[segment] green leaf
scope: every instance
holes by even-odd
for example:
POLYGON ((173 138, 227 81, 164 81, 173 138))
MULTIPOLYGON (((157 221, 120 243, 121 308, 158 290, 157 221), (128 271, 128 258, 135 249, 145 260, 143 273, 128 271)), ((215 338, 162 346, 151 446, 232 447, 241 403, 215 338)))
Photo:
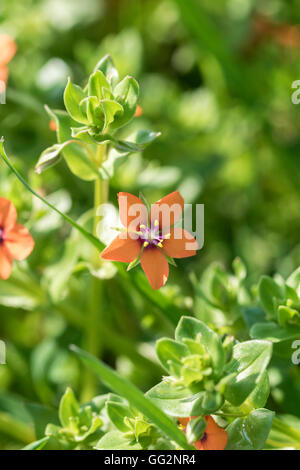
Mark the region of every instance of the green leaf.
POLYGON ((173 362, 181 364, 181 359, 189 354, 189 350, 186 345, 172 339, 166 338, 162 338, 157 341, 156 346, 156 352, 159 359, 162 364, 166 370, 170 373, 170 363, 173 362))
POLYGON ((135 415, 130 410, 129 406, 124 403, 108 401, 106 404, 106 410, 109 417, 111 421, 115 426, 117 429, 123 432, 127 432, 129 429, 125 422, 124 423, 124 418, 127 417, 134 419, 135 415))
POLYGON ((262 376, 257 385, 253 391, 246 400, 243 405, 243 410, 244 408, 245 407, 249 407, 252 409, 262 408, 265 406, 270 393, 270 387, 268 373, 266 370, 262 375, 262 376))
POLYGON ((105 116, 104 129, 107 129, 114 120, 116 115, 120 113, 121 115, 124 111, 122 105, 120 104, 116 101, 107 99, 103 99, 100 103, 103 110, 104 116, 105 116))
POLYGON ((50 437, 45 437, 28 445, 21 450, 41 450, 46 446, 50 439, 50 437))
POLYGON ((245 265, 239 257, 235 258, 232 265, 233 267, 234 272, 237 278, 241 281, 245 279, 247 275, 247 270, 245 265))
POLYGON ((55 165, 61 158, 61 153, 64 148, 72 143, 74 143, 75 142, 71 140, 65 142, 61 144, 56 144, 43 151, 35 167, 35 171, 39 174, 40 174, 46 169, 55 165))
POLYGON ((105 117, 103 109, 97 97, 93 96, 91 96, 86 99, 87 109, 87 113, 89 124, 102 132, 105 126, 104 127, 105 121, 105 117))
POLYGON ((279 325, 283 327, 288 326, 288 323, 295 318, 300 318, 299 312, 296 310, 287 306, 279 306, 278 309, 278 321, 279 325))
POLYGON ((67 111, 71 118, 78 122, 83 124, 87 124, 88 120, 83 108, 81 104, 86 97, 85 92, 78 86, 72 83, 71 79, 69 77, 67 85, 64 92, 64 103, 67 111))
POLYGON ((289 277, 286 282, 288 286, 290 286, 296 290, 297 291, 298 291, 300 284, 300 267, 298 267, 289 277))
POLYGON ((155 386, 147 392, 147 396, 161 409, 166 413, 174 418, 181 417, 195 416, 211 414, 220 409, 223 403, 221 395, 215 392, 207 392, 203 391, 196 394, 191 394, 191 391, 187 388, 183 386, 171 383, 166 380, 155 386))
POLYGON ((114 92, 114 97, 117 102, 121 104, 124 111, 122 115, 116 117, 111 127, 114 129, 121 127, 130 121, 134 117, 136 109, 139 93, 139 86, 137 82, 133 77, 127 76, 115 87, 114 92))
POLYGON ((133 141, 121 141, 123 140, 116 141, 115 146, 116 149, 121 152, 126 152, 130 153, 139 152, 143 151, 146 147, 148 145, 161 135, 161 132, 155 132, 147 130, 138 130, 132 137, 133 141))
POLYGON ((264 322, 262 323, 257 323, 252 326, 250 333, 251 338, 266 340, 272 341, 274 343, 280 342, 297 338, 300 336, 300 326, 287 326, 283 327, 273 322, 268 323, 264 322))
POLYGON ((231 403, 236 406, 240 406, 253 391, 261 379, 268 365, 272 355, 272 343, 267 341, 253 340, 236 344, 233 349, 231 362, 227 365, 226 370, 227 374, 236 374, 227 384, 225 391, 225 398, 231 403))
POLYGON ((184 434, 177 428, 176 424, 148 399, 143 394, 140 390, 105 364, 74 345, 70 347, 86 366, 87 366, 98 376, 105 385, 112 389, 115 393, 119 394, 127 400, 129 404, 142 413, 151 423, 155 425, 172 440, 174 440, 181 447, 186 450, 189 449, 184 434))
POLYGON ((68 387, 65 392, 60 402, 59 409, 59 418, 61 423, 63 427, 68 428, 70 424, 70 418, 79 416, 79 405, 75 396, 71 388, 69 387, 68 387))
MULTIPOLYGON (((68 146, 62 151, 67 164, 73 174, 82 179, 88 181, 92 181, 99 177, 100 177, 99 173, 92 163, 91 154, 96 154, 96 143, 94 146, 89 143, 89 147, 83 146, 83 142, 79 141, 68 146)), ((64 111, 52 110, 46 106, 46 110, 51 118, 54 120, 57 126, 57 138, 59 143, 61 144, 72 139, 72 129, 77 123, 69 117, 64 111)))
POLYGON ((93 96, 98 98, 98 101, 106 97, 103 92, 103 87, 109 90, 110 86, 105 76, 101 70, 97 70, 90 76, 88 84, 88 92, 89 96, 93 96))
POLYGON ((99 69, 104 75, 111 86, 113 86, 117 83, 119 76, 118 72, 110 55, 106 55, 98 62, 94 70, 95 73, 99 69))
POLYGON ((189 317, 182 317, 175 331, 175 340, 183 342, 185 338, 188 338, 196 340, 200 336, 200 340, 202 345, 204 345, 210 356, 213 366, 213 377, 219 377, 224 369, 225 361, 225 354, 223 349, 222 344, 217 334, 212 330, 205 324, 199 320, 189 317))
POLYGON ((251 412, 247 418, 238 418, 231 423, 227 428, 226 431, 228 435, 228 442, 225 450, 262 450, 270 432, 275 413, 269 410, 261 408, 251 412))
POLYGON ((285 294, 283 288, 279 285, 271 278, 267 276, 262 276, 259 284, 258 289, 260 301, 264 309, 269 315, 273 319, 276 314, 276 307, 274 304, 274 300, 284 300, 285 294))
POLYGON ((207 425, 206 420, 202 417, 197 417, 199 418, 192 419, 188 424, 186 430, 186 435, 188 443, 191 444, 195 443, 195 442, 200 440, 203 436, 207 425))
POLYGON ((15 168, 10 161, 7 156, 5 152, 4 145, 4 140, 2 137, 0 140, 0 155, 3 160, 10 169, 24 186, 36 197, 45 203, 49 207, 60 215, 70 224, 75 228, 94 246, 98 249, 102 251, 105 247, 105 245, 93 235, 87 231, 81 226, 78 224, 70 217, 59 210, 53 205, 35 191, 29 185, 15 168))
POLYGON ((124 437, 122 432, 118 431, 111 431, 104 435, 99 441, 95 447, 95 449, 100 450, 142 450, 142 446, 135 441, 131 441, 126 437, 124 437))

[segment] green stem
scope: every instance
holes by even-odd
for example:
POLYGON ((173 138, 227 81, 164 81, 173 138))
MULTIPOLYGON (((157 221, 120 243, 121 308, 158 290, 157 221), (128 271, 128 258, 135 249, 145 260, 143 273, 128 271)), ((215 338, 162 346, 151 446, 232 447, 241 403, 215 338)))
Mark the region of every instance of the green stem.
MULTIPOLYGON (((101 335, 103 334, 101 326, 104 321, 103 302, 102 303, 103 293, 103 285, 100 279, 99 279, 92 275, 91 284, 89 310, 86 322, 85 348, 88 352, 96 357, 100 357, 103 346, 101 343, 101 335)), ((99 206, 105 202, 103 191, 102 179, 96 178, 94 186, 94 224, 93 235, 97 238, 97 228, 101 218, 97 213, 99 206)), ((82 401, 88 401, 96 394, 97 388, 97 378, 87 369, 85 373, 83 390, 82 395, 82 401)), ((106 155, 106 144, 100 144, 95 157, 95 163, 98 169, 101 167, 106 155)), ((98 250, 94 249, 92 264, 96 270, 100 267, 101 259, 98 250)))

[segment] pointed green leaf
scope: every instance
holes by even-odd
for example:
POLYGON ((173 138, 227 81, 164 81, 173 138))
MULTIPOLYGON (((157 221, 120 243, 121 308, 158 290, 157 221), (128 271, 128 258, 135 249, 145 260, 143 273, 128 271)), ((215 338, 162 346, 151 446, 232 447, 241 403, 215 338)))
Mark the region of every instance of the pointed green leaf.
POLYGON ((101 101, 101 106, 103 110, 104 116, 105 116, 104 129, 107 129, 114 120, 116 114, 121 113, 119 114, 123 113, 123 109, 122 105, 117 102, 113 100, 104 99, 102 100, 101 101))
POLYGON ((116 117, 111 127, 115 129, 120 127, 124 125, 130 121, 134 117, 138 100, 139 92, 139 86, 137 82, 133 77, 127 76, 115 87, 114 92, 114 97, 116 101, 122 105, 124 112, 122 115, 116 117))
POLYGON ((156 346, 156 352, 159 359, 162 364, 166 370, 170 373, 170 361, 176 362, 181 365, 181 359, 182 359, 189 354, 188 347, 184 344, 175 340, 167 338, 162 338, 157 341, 156 346))
POLYGON ((263 322, 261 323, 257 323, 252 326, 250 333, 251 338, 267 340, 271 341, 274 343, 290 340, 300 337, 300 326, 287 326, 283 327, 273 322, 263 322))
POLYGON ((274 305, 274 300, 278 299, 279 300, 283 300, 285 295, 283 288, 279 285, 270 277, 266 276, 262 276, 258 286, 259 296, 262 305, 264 309, 271 318, 276 315, 276 309, 274 305))
POLYGON ((82 101, 86 98, 85 92, 78 86, 72 83, 71 79, 69 78, 64 94, 64 101, 66 109, 69 114, 71 118, 80 123, 84 124, 88 123, 87 117, 82 106, 81 105, 82 101))
POLYGON ((262 450, 270 432, 275 413, 273 412, 262 408, 251 412, 246 418, 238 418, 231 423, 227 428, 226 431, 228 435, 228 442, 225 450, 262 450))
POLYGON ((10 169, 16 176, 23 185, 36 197, 45 203, 49 207, 60 215, 69 223, 75 228, 94 246, 98 249, 102 251, 105 247, 105 245, 93 235, 87 231, 81 226, 78 224, 70 217, 59 210, 52 204, 40 195, 35 191, 31 187, 24 179, 11 163, 7 156, 5 152, 4 145, 4 141, 3 136, 0 140, 0 155, 3 160, 10 169))
POLYGON ((232 404, 239 407, 255 389, 262 377, 269 363, 272 356, 272 343, 268 341, 253 340, 236 344, 233 349, 231 362, 227 365, 226 369, 227 375, 236 374, 227 384, 225 392, 225 398, 232 404))
POLYGON ((70 424, 70 418, 77 417, 79 414, 79 405, 77 400, 71 388, 69 387, 68 387, 65 392, 60 402, 59 409, 59 418, 61 423, 63 427, 68 428, 70 424))
POLYGON ((88 92, 89 96, 93 96, 97 97, 98 101, 106 97, 103 94, 103 88, 109 90, 110 86, 105 76, 101 70, 97 70, 90 76, 88 86, 88 92))
MULTIPOLYGON (((90 153, 96 153, 96 145, 88 144, 88 147, 81 145, 79 140, 79 143, 74 143, 68 146, 63 149, 63 154, 67 164, 73 174, 82 179, 89 181, 95 180, 96 178, 100 176, 98 171, 93 165, 90 153)), ((57 110, 51 110, 46 106, 46 110, 50 116, 55 122, 57 126, 57 138, 59 143, 61 144, 72 139, 72 128, 76 126, 76 122, 70 118, 66 112, 57 110)))
POLYGON ((46 446, 50 439, 50 437, 45 437, 28 445, 21 450, 31 450, 29 451, 36 450, 41 450, 46 446))
POLYGON ((100 70, 104 75, 111 86, 113 86, 117 83, 119 76, 118 72, 110 55, 106 55, 98 62, 94 70, 94 72, 98 70, 100 70))
POLYGON ((61 144, 56 144, 43 151, 35 167, 35 169, 36 173, 40 174, 46 169, 55 165, 62 157, 61 153, 64 148, 74 142, 74 141, 70 140, 61 144))
POLYGON ((212 330, 205 324, 199 320, 189 317, 182 317, 175 331, 175 340, 183 342, 185 338, 198 340, 199 335, 201 344, 204 345, 210 356, 213 366, 213 374, 216 378, 222 373, 225 363, 225 354, 223 349, 222 344, 217 334, 212 330))

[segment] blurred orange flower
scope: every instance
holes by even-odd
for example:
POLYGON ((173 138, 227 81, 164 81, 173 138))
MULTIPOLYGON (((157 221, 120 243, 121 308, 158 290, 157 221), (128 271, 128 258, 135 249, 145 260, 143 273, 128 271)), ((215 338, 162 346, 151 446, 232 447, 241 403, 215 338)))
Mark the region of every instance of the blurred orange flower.
POLYGON ((139 117, 143 114, 143 110, 141 106, 139 105, 138 104, 136 109, 135 116, 135 117, 139 117))
POLYGON ((57 130, 57 126, 55 122, 52 120, 50 120, 49 124, 49 128, 51 131, 55 131, 57 130))
POLYGON ((8 200, 0 196, 0 279, 8 279, 11 273, 12 269, 13 260, 23 260, 29 256, 33 249, 34 245, 34 241, 28 230, 24 226, 17 224, 17 213, 13 204, 8 200))
POLYGON ((11 60, 15 54, 17 49, 17 47, 15 43, 12 38, 8 35, 4 34, 0 34, 0 81, 2 81, 6 83, 8 78, 8 70, 6 66, 11 60))
POLYGON ((178 191, 173 192, 158 201, 152 206, 149 216, 146 207, 139 198, 129 193, 121 192, 118 196, 121 223, 125 227, 125 231, 118 235, 102 253, 102 258, 106 260, 124 262, 130 263, 140 257, 141 265, 153 289, 159 289, 166 283, 169 273, 169 266, 167 257, 176 258, 184 258, 196 255, 197 243, 190 233, 180 227, 170 228, 180 219, 184 205, 184 200, 178 191), (150 225, 148 222, 150 217, 150 225), (137 218, 137 211, 139 215, 137 218))
MULTIPOLYGON (((205 418, 207 425, 202 439, 194 443, 195 448, 198 450, 224 450, 227 444, 228 436, 225 430, 216 424, 216 423, 212 417, 208 415, 205 418)), ((197 417, 193 417, 195 416, 187 418, 178 418, 178 420, 183 427, 184 425, 184 431, 188 423, 188 422, 197 417)))

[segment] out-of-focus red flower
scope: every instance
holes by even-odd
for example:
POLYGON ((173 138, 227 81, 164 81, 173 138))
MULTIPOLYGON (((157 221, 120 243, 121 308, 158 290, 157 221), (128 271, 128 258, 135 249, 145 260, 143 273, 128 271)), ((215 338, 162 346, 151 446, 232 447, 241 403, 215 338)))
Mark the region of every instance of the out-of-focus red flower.
POLYGON ((55 131, 57 130, 57 126, 55 122, 52 120, 50 120, 49 125, 49 127, 51 131, 55 131))
POLYGON ((13 260, 23 260, 29 256, 34 247, 34 241, 27 228, 17 223, 17 213, 13 204, 8 200, 0 196, 0 279, 8 279, 11 273, 12 269, 13 260))
POLYGON ((122 192, 118 194, 121 224, 127 229, 116 237, 106 249, 102 253, 102 258, 106 260, 124 262, 129 263, 135 260, 140 256, 141 265, 153 289, 159 289, 166 283, 169 273, 169 266, 167 256, 173 258, 183 258, 195 255, 198 247, 197 242, 190 233, 179 227, 172 226, 180 219, 184 205, 184 200, 177 190, 156 202, 151 208, 149 216, 146 207, 139 198, 129 193, 122 192))
POLYGON ((263 43, 270 42, 274 42, 283 47, 288 48, 298 48, 300 45, 300 27, 296 24, 274 22, 270 17, 255 13, 252 20, 252 29, 251 34, 244 48, 244 53, 249 56, 254 54, 263 43))
POLYGON ((14 41, 10 36, 5 34, 1 34, 0 37, 0 81, 2 81, 6 84, 8 77, 8 72, 7 65, 11 60, 15 54, 17 49, 16 43, 14 41))
POLYGON ((139 105, 138 104, 136 109, 135 116, 135 117, 139 117, 143 114, 143 110, 141 106, 139 105))
MULTIPOLYGON (((207 425, 202 439, 194 443, 195 448, 198 450, 224 450, 227 444, 228 436, 225 430, 219 426, 217 424, 212 417, 208 415, 205 418, 207 425)), ((190 420, 197 418, 193 416, 188 418, 178 418, 178 420, 184 428, 183 430, 185 431, 187 425, 190 420)))

